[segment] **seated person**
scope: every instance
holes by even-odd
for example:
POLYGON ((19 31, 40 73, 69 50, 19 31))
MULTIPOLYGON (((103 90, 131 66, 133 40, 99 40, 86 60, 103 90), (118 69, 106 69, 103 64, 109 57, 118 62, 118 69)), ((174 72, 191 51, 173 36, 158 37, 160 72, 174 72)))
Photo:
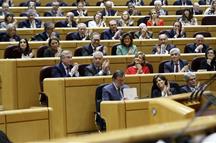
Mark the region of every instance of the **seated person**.
POLYGON ((105 40, 112 40, 110 39, 115 40, 120 39, 122 31, 120 28, 118 31, 117 25, 117 21, 115 20, 110 20, 109 23, 109 29, 108 29, 103 32, 103 36, 102 39, 105 40))
POLYGON ((168 43, 168 38, 166 34, 160 34, 159 37, 158 45, 157 43, 154 47, 153 45, 152 54, 167 54, 169 53, 171 49, 175 48, 175 46, 173 45, 168 43))
POLYGON ((89 6, 89 2, 88 4, 87 0, 76 0, 76 2, 74 2, 73 1, 72 6, 77 6, 79 2, 82 2, 84 6, 89 6))
POLYGON ((146 62, 145 58, 145 54, 143 52, 139 51, 135 56, 132 63, 127 67, 129 68, 127 68, 125 73, 128 74, 143 74, 150 73, 150 69, 147 62, 146 62))
POLYGON ((135 32, 134 37, 136 39, 152 39, 153 35, 153 33, 149 31, 148 30, 146 24, 142 23, 139 25, 139 31, 135 32))
POLYGON ((90 35, 89 31, 88 31, 85 23, 79 23, 77 26, 78 30, 77 28, 78 31, 76 32, 72 32, 74 33, 70 34, 70 38, 69 36, 67 40, 88 40, 89 39, 89 35, 90 35))
POLYGON ((159 18, 159 16, 156 10, 157 9, 151 9, 149 16, 150 14, 150 18, 147 22, 147 26, 164 26, 164 20, 159 18))
POLYGON ((131 34, 129 33, 124 33, 121 38, 121 44, 117 46, 116 53, 116 55, 135 55, 137 53, 137 49, 136 45, 133 44, 133 38, 131 34))
POLYGON ((128 3, 128 10, 127 10, 130 16, 134 16, 141 15, 141 12, 134 7, 136 6, 131 3, 128 3))
POLYGON ((0 5, 1 7, 3 3, 7 3, 10 7, 13 7, 14 5, 13 0, 0 0, 0 5))
POLYGON ((25 11, 21 13, 20 12, 20 17, 22 17, 26 16, 27 17, 29 12, 34 12, 34 16, 37 17, 39 17, 40 16, 38 12, 37 11, 36 7, 36 3, 31 1, 30 3, 29 1, 28 9, 25 11))
POLYGON ((185 9, 182 14, 183 15, 179 18, 179 22, 181 22, 183 26, 198 25, 197 19, 193 16, 193 12, 189 9, 185 9))
POLYGON ((20 3, 20 6, 27 7, 29 6, 31 2, 34 2, 35 3, 35 7, 36 5, 37 7, 41 5, 40 2, 41 1, 35 0, 28 0, 28 1, 20 3))
POLYGON ((213 0, 210 6, 204 11, 204 15, 215 15, 216 13, 216 1, 214 0, 213 0))
POLYGON ((115 10, 113 10, 112 6, 112 2, 110 1, 106 1, 105 3, 105 7, 101 12, 103 16, 117 16, 118 12, 115 10))
POLYGON ((77 63, 71 64, 72 62, 72 52, 68 50, 65 50, 61 52, 60 57, 60 63, 54 66, 52 72, 52 77, 78 77, 79 75, 78 69, 79 67, 77 63))
POLYGON ((59 57, 62 51, 61 47, 60 46, 60 42, 58 38, 53 36, 53 37, 50 38, 48 42, 48 47, 49 48, 45 49, 43 56, 44 57, 59 57))
POLYGON ((51 17, 59 17, 57 16, 61 17, 64 16, 64 15, 60 8, 59 7, 59 2, 55 1, 57 2, 52 2, 52 9, 51 10, 44 13, 44 16, 51 17))
POLYGON ((9 4, 5 2, 2 4, 2 9, 0 11, 0 15, 1 17, 5 17, 7 14, 11 13, 9 8, 9 4))
POLYGON ((128 0, 126 4, 127 7, 129 3, 131 3, 135 6, 144 6, 144 1, 142 0, 128 0))
POLYGON ((178 48, 174 48, 170 50, 170 61, 166 62, 164 65, 164 73, 171 73, 184 72, 188 72, 189 70, 189 65, 187 61, 181 59, 180 56, 180 50, 178 48))
POLYGON ((94 19, 93 20, 88 22, 88 27, 106 27, 106 24, 101 13, 99 12, 98 12, 94 15, 94 19))
POLYGON ((201 62, 199 69, 206 69, 208 71, 216 71, 216 50, 212 48, 208 48, 206 51, 205 56, 206 59, 202 61, 201 62))
POLYGON ((168 15, 168 11, 167 11, 162 8, 162 4, 161 0, 156 0, 154 3, 155 9, 158 15, 158 16, 167 15, 168 15))
POLYGON ((17 20, 15 19, 13 14, 9 13, 5 15, 4 19, 5 20, 0 23, 0 28, 5 28, 5 30, 8 25, 9 24, 13 24, 16 28, 17 26, 17 20))
POLYGON ((78 2, 77 9, 70 11, 75 15, 73 16, 85 17, 83 16, 88 16, 87 11, 87 10, 84 6, 82 2, 78 2))
MULTIPOLYGON (((62 0, 53 0, 53 2, 59 2, 59 6, 67 6, 69 5, 62 0)), ((50 2, 45 5, 47 6, 52 6, 52 2, 50 2)))
POLYGON ((101 51, 105 56, 106 54, 106 47, 103 45, 101 45, 100 40, 100 34, 95 32, 92 34, 91 43, 82 47, 82 56, 92 56, 92 54, 96 51, 101 51))
POLYGON ((181 93, 185 93, 192 92, 196 90, 196 85, 197 87, 196 83, 197 85, 196 81, 196 77, 195 73, 191 72, 187 72, 184 74, 184 78, 186 82, 186 85, 182 86, 180 90, 181 90, 181 93))
POLYGON ((104 7, 106 2, 109 1, 112 3, 112 8, 114 6, 114 2, 113 4, 112 0, 99 0, 96 4, 96 6, 104 7))
POLYGON ((112 78, 112 83, 103 87, 102 94, 102 101, 107 101, 120 100, 124 100, 123 89, 125 88, 129 88, 129 86, 125 84, 124 85, 125 76, 124 72, 120 70, 118 70, 114 72, 112 78))
POLYGON ((92 63, 85 68, 85 76, 96 76, 109 75, 111 74, 110 69, 109 60, 107 59, 103 59, 103 53, 99 51, 97 51, 93 53, 93 59, 92 63))
POLYGON ((74 19, 74 14, 71 12, 67 12, 66 15, 66 19, 58 22, 55 24, 55 27, 77 27, 77 23, 74 19))
MULTIPOLYGON (((160 0, 162 5, 165 5, 163 6, 168 5, 168 1, 166 0, 160 0)), ((152 0, 149 5, 151 6, 155 4, 153 3, 158 0, 152 0)))
POLYGON ((35 12, 33 11, 28 11, 28 15, 26 20, 22 21, 18 24, 18 28, 41 28, 42 22, 38 19, 35 18, 35 12))
POLYGON ((161 97, 165 97, 170 96, 176 94, 180 93, 179 92, 179 88, 178 84, 173 84, 169 83, 169 82, 164 75, 155 75, 153 78, 153 83, 151 95, 151 98, 161 97))
POLYGON ((203 13, 203 12, 200 8, 200 7, 199 3, 195 2, 193 4, 193 14, 196 15, 202 15, 203 13))
POLYGON ((60 33, 54 32, 55 27, 53 23, 52 22, 48 22, 44 24, 44 32, 38 34, 34 36, 33 36, 31 40, 34 41, 47 41, 50 37, 54 36, 58 38, 60 37, 59 34, 60 33))
POLYGON ((186 34, 183 27, 181 22, 177 21, 175 23, 174 21, 173 28, 167 32, 169 32, 169 38, 182 38, 186 37, 186 34))
POLYGON ((201 34, 197 34, 195 38, 195 42, 190 44, 187 44, 185 47, 184 53, 205 53, 209 46, 206 44, 204 44, 204 36, 201 34))
POLYGON ((16 30, 16 29, 15 25, 10 23, 6 28, 6 32, 2 34, 1 33, 0 40, 2 42, 9 42, 20 41, 20 39, 21 39, 19 35, 17 35, 16 30))
POLYGON ((117 25, 121 27, 128 26, 133 26, 134 21, 131 19, 129 13, 126 11, 125 10, 122 14, 121 19, 120 19, 116 22, 119 24, 117 25))
POLYGON ((184 6, 188 5, 192 5, 192 4, 191 0, 177 0, 172 4, 175 5, 180 5, 184 6))
POLYGON ((213 0, 200 0, 197 2, 201 5, 211 5, 211 4, 213 0))

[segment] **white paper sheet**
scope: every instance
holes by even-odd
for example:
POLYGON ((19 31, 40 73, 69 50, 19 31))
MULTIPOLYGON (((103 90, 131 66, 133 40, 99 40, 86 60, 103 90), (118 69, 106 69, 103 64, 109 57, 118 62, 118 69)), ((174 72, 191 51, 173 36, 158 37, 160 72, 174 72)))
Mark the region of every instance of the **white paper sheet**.
POLYGON ((124 98, 128 99, 129 100, 138 99, 137 92, 137 88, 124 88, 123 91, 124 98))

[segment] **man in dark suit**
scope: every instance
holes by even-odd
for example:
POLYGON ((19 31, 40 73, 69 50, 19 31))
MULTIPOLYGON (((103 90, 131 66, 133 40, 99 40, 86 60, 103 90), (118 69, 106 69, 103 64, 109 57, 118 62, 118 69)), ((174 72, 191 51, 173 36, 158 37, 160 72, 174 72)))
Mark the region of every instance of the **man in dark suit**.
POLYGON ((85 72, 85 76, 96 76, 109 75, 111 74, 110 70, 109 61, 108 59, 104 60, 103 57, 103 53, 99 51, 97 51, 93 53, 93 60, 91 64, 86 67, 85 72))
POLYGON ((171 49, 175 48, 175 46, 171 44, 168 43, 168 38, 166 34, 160 34, 159 36, 159 40, 157 45, 153 46, 152 53, 153 54, 167 54, 169 53, 171 49))
POLYGON ((66 40, 88 40, 89 38, 89 34, 87 30, 87 27, 85 23, 80 23, 77 25, 78 31, 76 32, 71 33, 69 36, 67 36, 66 40))
POLYGON ((68 12, 66 15, 66 19, 61 21, 58 21, 55 25, 55 27, 77 27, 77 23, 74 19, 74 14, 72 12, 68 12))
POLYGON ((63 12, 59 9, 59 2, 55 1, 53 2, 52 3, 52 9, 49 11, 44 13, 44 16, 54 17, 59 16, 64 16, 63 12))
POLYGON ((183 6, 188 5, 192 5, 192 4, 191 0, 177 0, 172 4, 175 5, 182 5, 183 6))
POLYGON ((195 2, 193 4, 193 9, 192 10, 194 15, 202 15, 203 12, 200 8, 200 7, 199 3, 195 2))
POLYGON ((6 32, 1 34, 0 39, 0 41, 5 42, 10 42, 19 41, 21 39, 19 35, 16 34, 16 28, 14 24, 8 24, 8 26, 6 28, 6 32))
POLYGON ((186 82, 186 85, 182 86, 180 90, 181 90, 181 93, 185 93, 192 92, 195 90, 197 85, 196 84, 196 77, 195 73, 191 72, 187 72, 184 74, 184 78, 186 82))
POLYGON ((114 39, 112 40, 119 39, 120 39, 120 36, 122 31, 120 28, 118 31, 117 26, 117 21, 115 20, 110 20, 109 23, 109 29, 105 30, 102 35, 104 36, 100 37, 105 40, 111 40, 114 39))
POLYGON ((171 73, 184 72, 188 72, 189 70, 189 66, 187 61, 183 60, 180 59, 180 50, 178 48, 174 48, 170 50, 170 52, 171 60, 165 63, 164 66, 164 73, 171 73))
POLYGON ((55 27, 53 23, 52 22, 48 22, 44 24, 44 32, 38 34, 32 37, 32 41, 45 41, 49 39, 50 37, 54 36, 58 38, 60 38, 59 33, 55 32, 54 31, 55 27))
POLYGON ((204 44, 204 36, 200 34, 197 34, 195 38, 196 38, 195 41, 195 43, 192 43, 185 46, 184 53, 205 53, 209 46, 206 44, 204 44))
MULTIPOLYGON (((62 0, 56 0, 59 2, 59 6, 67 6, 69 5, 62 0)), ((47 6, 52 6, 52 2, 50 2, 45 5, 47 6)))
POLYGON ((113 10, 112 6, 112 2, 110 1, 106 1, 105 3, 105 7, 101 12, 103 17, 104 16, 117 16, 118 12, 114 10, 113 10))
POLYGON ((28 11, 27 18, 29 18, 23 21, 18 24, 18 28, 41 28, 41 26, 42 22, 38 19, 35 19, 35 12, 33 10, 29 10, 31 11, 28 11))
POLYGON ((68 50, 65 50, 61 53, 60 58, 60 63, 54 66, 52 72, 52 77, 77 77, 79 76, 78 67, 79 67, 77 63, 72 64, 72 52, 68 50))
POLYGON ((211 5, 211 4, 213 0, 200 0, 197 2, 201 5, 211 5))
POLYGON ((0 16, 5 17, 9 12, 10 14, 9 4, 5 2, 3 2, 2 5, 2 9, 0 11, 0 16))
POLYGON ((129 88, 129 86, 125 84, 124 85, 125 76, 124 72, 120 70, 118 70, 113 74, 112 79, 112 83, 104 87, 102 93, 102 99, 103 101, 116 100, 122 100, 124 99, 123 90, 125 88, 129 88))
POLYGON ((96 32, 95 32, 92 34, 91 43, 82 47, 82 51, 81 53, 82 55, 80 56, 90 56, 96 51, 101 51, 105 56, 106 52, 106 47, 103 45, 101 45, 100 40, 100 34, 96 32))
POLYGON ((87 11, 88 10, 84 8, 83 2, 78 2, 77 9, 70 11, 75 15, 73 16, 78 16, 83 17, 84 16, 88 16, 87 11))
POLYGON ((37 7, 41 5, 40 2, 39 2, 36 0, 28 0, 28 1, 20 3, 19 7, 20 6, 27 7, 31 4, 29 3, 33 3, 31 2, 35 3, 36 8, 37 7))

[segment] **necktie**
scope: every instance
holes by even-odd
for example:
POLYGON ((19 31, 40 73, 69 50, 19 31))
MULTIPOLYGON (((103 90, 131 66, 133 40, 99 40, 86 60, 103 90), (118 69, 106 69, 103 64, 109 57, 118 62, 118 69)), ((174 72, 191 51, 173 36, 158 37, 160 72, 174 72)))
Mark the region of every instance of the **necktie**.
POLYGON ((70 69, 70 67, 67 67, 66 70, 66 74, 69 75, 70 69))
POLYGON ((175 64, 175 71, 176 73, 179 72, 178 64, 175 64))
POLYGON ((121 91, 120 87, 119 89, 118 87, 117 91, 120 97, 122 98, 121 91))

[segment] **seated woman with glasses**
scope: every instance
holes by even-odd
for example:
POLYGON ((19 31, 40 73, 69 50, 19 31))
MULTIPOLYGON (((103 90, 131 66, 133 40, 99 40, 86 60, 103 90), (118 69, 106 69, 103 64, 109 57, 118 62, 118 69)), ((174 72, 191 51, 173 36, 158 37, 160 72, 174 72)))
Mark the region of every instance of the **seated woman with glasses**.
POLYGON ((116 55, 135 55, 137 53, 137 49, 136 45, 133 44, 133 38, 131 34, 129 33, 124 33, 121 38, 121 44, 117 46, 116 53, 116 55))
POLYGON ((139 51, 135 56, 132 63, 129 66, 128 64, 128 68, 126 70, 126 74, 143 74, 150 73, 151 70, 149 66, 150 64, 146 62, 145 58, 145 54, 143 52, 139 51))
POLYGON ((165 97, 180 93, 180 89, 177 83, 170 83, 166 78, 164 75, 155 75, 153 78, 153 83, 151 95, 151 98, 161 97, 165 97))
POLYGON ((208 71, 216 71, 216 50, 212 48, 208 48, 205 54, 205 58, 202 62, 201 60, 200 68, 198 69, 206 69, 208 71))
POLYGON ((159 16, 156 11, 156 9, 151 9, 149 16, 150 14, 150 18, 147 22, 147 26, 164 26, 164 20, 159 18, 159 16))

